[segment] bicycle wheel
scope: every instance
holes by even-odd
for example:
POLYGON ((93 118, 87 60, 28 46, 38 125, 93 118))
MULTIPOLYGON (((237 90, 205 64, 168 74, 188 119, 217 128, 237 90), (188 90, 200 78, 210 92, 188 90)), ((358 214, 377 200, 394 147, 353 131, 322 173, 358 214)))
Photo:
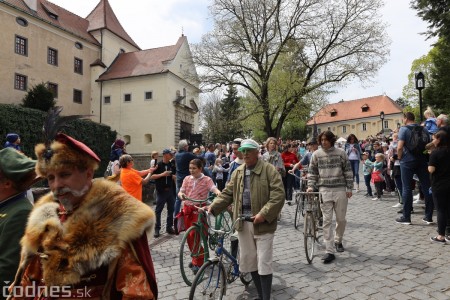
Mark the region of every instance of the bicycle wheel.
POLYGON ((309 264, 312 262, 314 254, 316 238, 315 222, 314 219, 312 212, 308 211, 305 216, 304 225, 304 245, 306 257, 309 264))
POLYGON ((199 257, 204 256, 206 260, 208 255, 205 255, 205 248, 207 251, 207 244, 204 244, 203 239, 200 233, 200 230, 198 226, 191 226, 185 233, 181 242, 179 259, 180 265, 180 271, 183 279, 185 283, 190 287, 198 269, 197 267, 192 265, 192 260, 199 257), (188 244, 188 236, 191 236, 194 243, 192 246, 193 252, 188 244))
MULTIPOLYGON (((220 229, 226 231, 232 231, 233 221, 231 213, 228 211, 224 211, 216 217, 215 222, 215 229, 218 230, 220 229)), ((211 250, 213 250, 216 248, 218 239, 218 234, 213 232, 209 232, 209 234, 208 243, 211 250)), ((225 238, 227 239, 224 239, 224 244, 223 246, 226 250, 231 251, 231 243, 229 238, 225 238)))
POLYGON ((299 229, 298 228, 300 224, 300 219, 302 214, 303 208, 303 199, 302 201, 303 195, 297 193, 298 197, 296 195, 296 200, 297 204, 296 209, 294 221, 294 225, 295 229, 299 229), (298 198, 300 199, 297 199, 298 198))
POLYGON ((190 300, 197 299, 222 299, 225 293, 226 285, 226 280, 225 271, 223 265, 217 260, 215 261, 207 261, 199 270, 193 281, 190 291, 189 298, 190 300))

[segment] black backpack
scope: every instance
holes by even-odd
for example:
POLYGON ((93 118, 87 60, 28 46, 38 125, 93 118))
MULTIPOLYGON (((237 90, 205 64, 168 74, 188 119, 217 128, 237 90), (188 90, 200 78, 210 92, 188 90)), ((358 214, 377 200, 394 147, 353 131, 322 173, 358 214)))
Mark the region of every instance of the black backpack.
POLYGON ((407 126, 407 127, 411 132, 411 136, 407 147, 410 153, 414 155, 416 157, 422 156, 426 154, 426 151, 425 147, 430 141, 430 136, 423 126, 407 126))

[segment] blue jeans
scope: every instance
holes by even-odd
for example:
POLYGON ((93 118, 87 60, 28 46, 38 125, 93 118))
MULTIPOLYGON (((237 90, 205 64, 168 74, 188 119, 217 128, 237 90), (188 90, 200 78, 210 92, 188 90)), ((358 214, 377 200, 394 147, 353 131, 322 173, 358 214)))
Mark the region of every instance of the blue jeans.
POLYGON ((174 203, 175 201, 173 193, 172 188, 168 188, 170 189, 159 192, 157 190, 156 196, 157 200, 156 201, 156 207, 155 211, 156 217, 156 223, 155 228, 158 232, 161 228, 161 216, 162 210, 163 210, 166 203, 167 203, 167 212, 166 229, 173 228, 173 219, 174 203))
POLYGON ((353 179, 359 186, 359 180, 360 182, 359 175, 359 165, 360 161, 358 160, 349 160, 350 162, 351 167, 353 175, 353 179))
POLYGON ((176 181, 176 195, 174 209, 173 213, 173 217, 174 217, 180 212, 181 206, 181 201, 178 196, 179 191, 182 185, 183 179, 179 180, 178 178, 176 181))
POLYGON ((364 175, 365 184, 367 189, 367 193, 369 196, 373 196, 372 192, 371 183, 371 174, 367 174, 369 175, 364 175))
POLYGON ((401 176, 394 176, 394 178, 395 184, 399 194, 402 195, 402 190, 403 192, 402 185, 402 181, 401 176))
POLYGON ((429 174, 427 168, 427 161, 423 159, 419 159, 413 161, 405 162, 401 161, 400 164, 402 184, 403 215, 404 218, 409 221, 411 220, 411 212, 413 208, 412 183, 414 173, 418 176, 420 182, 420 186, 423 193, 425 197, 425 218, 431 221, 434 207, 432 197, 429 192, 430 182, 429 174))

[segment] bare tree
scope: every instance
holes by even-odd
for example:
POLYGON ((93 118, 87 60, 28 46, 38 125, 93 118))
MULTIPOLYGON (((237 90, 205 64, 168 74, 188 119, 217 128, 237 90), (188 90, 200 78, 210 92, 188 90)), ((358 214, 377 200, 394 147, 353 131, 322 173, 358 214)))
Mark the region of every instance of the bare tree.
POLYGON ((382 0, 214 0, 210 8, 215 28, 203 37, 201 42, 192 47, 194 60, 199 68, 204 90, 212 90, 223 85, 234 84, 246 90, 255 98, 259 105, 256 109, 262 111, 265 130, 269 136, 279 136, 284 122, 295 106, 301 104, 305 96, 314 91, 325 90, 345 80, 356 79, 364 81, 374 76, 385 61, 388 51, 389 40, 385 31, 385 26, 380 20, 379 11, 382 5, 382 0), (275 111, 270 103, 271 99, 270 80, 277 62, 282 54, 287 52, 296 54, 291 67, 297 73, 300 80, 295 93, 291 93, 281 104, 278 100, 275 111))

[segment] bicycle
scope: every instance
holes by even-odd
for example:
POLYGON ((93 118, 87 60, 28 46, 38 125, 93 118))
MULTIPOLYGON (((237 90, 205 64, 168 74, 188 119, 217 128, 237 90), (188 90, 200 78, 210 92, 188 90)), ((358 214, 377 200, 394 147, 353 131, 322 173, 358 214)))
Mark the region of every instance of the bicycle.
MULTIPOLYGON (((295 191, 293 195, 296 205, 296 210, 294 220, 294 225, 295 229, 298 229, 300 224, 300 216, 304 216, 304 208, 305 196, 300 192, 305 192, 307 188, 307 179, 302 176, 300 176, 301 184, 301 188, 299 191, 295 191)), ((293 175, 297 177, 299 176, 295 175, 293 175)))
MULTIPOLYGON (((239 270, 239 261, 222 246, 226 236, 230 234, 238 221, 246 221, 253 222, 252 218, 248 216, 239 216, 235 221, 231 229, 230 230, 210 229, 219 235, 219 241, 215 250, 215 257, 209 260, 200 268, 195 277, 190 290, 189 299, 222 299, 226 292, 227 285, 235 281, 239 277, 242 283, 247 286, 252 282, 251 273, 241 273, 239 270), (232 262, 231 263, 226 271, 224 263, 225 258, 232 262)), ((209 218, 207 217, 207 221, 209 225, 209 218)))
MULTIPOLYGON (((202 264, 208 260, 209 256, 209 249, 214 250, 218 242, 218 238, 216 234, 210 234, 208 231, 208 227, 205 221, 205 217, 203 212, 198 210, 200 206, 211 202, 211 197, 201 200, 185 197, 186 200, 193 202, 191 214, 192 213, 197 215, 197 221, 192 224, 186 231, 181 241, 179 261, 181 274, 184 281, 188 286, 191 286, 193 278, 202 264), (191 245, 189 247, 189 241, 191 241, 191 245)), ((215 229, 228 229, 232 228, 232 219, 231 215, 227 210, 215 217, 215 229)), ((231 250, 231 244, 227 244, 226 247, 231 250)))
POLYGON ((314 253, 316 248, 316 244, 320 244, 318 235, 320 216, 320 202, 322 202, 322 198, 320 192, 300 192, 304 197, 305 202, 304 205, 305 212, 304 223, 304 245, 306 257, 309 264, 311 264, 314 257, 314 253))

